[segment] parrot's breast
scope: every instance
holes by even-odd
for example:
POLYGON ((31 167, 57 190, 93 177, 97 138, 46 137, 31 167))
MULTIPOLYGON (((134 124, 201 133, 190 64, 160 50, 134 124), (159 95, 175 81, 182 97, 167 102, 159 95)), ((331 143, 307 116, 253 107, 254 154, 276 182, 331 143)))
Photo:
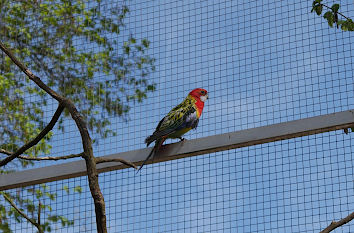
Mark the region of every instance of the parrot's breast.
POLYGON ((193 103, 194 107, 197 111, 197 117, 198 119, 201 115, 203 110, 204 105, 204 101, 203 103, 200 99, 197 99, 193 97, 191 98, 194 98, 195 102, 193 103))
POLYGON ((192 129, 190 128, 185 128, 181 129, 173 133, 168 136, 170 138, 178 138, 185 134, 186 133, 192 129))

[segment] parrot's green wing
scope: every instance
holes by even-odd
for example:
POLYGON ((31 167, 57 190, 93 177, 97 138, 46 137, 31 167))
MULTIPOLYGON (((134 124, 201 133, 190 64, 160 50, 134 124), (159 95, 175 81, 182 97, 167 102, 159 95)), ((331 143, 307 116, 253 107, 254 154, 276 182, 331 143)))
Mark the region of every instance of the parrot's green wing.
POLYGON ((155 131, 151 136, 146 139, 146 143, 149 144, 153 141, 161 137, 165 137, 185 128, 195 128, 198 122, 198 119, 194 105, 190 99, 187 99, 171 110, 159 123, 155 131))

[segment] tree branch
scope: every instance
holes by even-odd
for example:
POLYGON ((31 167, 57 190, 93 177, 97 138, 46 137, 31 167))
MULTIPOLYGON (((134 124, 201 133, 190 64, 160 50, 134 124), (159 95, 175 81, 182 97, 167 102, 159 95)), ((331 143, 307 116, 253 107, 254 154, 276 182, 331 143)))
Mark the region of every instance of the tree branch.
POLYGON ((84 152, 77 154, 72 154, 64 156, 53 157, 49 156, 43 157, 33 157, 23 156, 19 156, 18 158, 26 160, 33 160, 37 161, 48 160, 52 160, 54 161, 68 159, 80 157, 82 157, 84 156, 84 152))
POLYGON ((124 164, 135 169, 138 169, 135 164, 126 160, 119 158, 95 158, 96 162, 96 164, 108 162, 119 162, 124 164))
POLYGON ((104 198, 99 186, 98 175, 95 158, 93 154, 92 143, 87 127, 87 124, 82 116, 70 100, 67 107, 79 130, 81 137, 85 156, 83 158, 85 159, 88 179, 89 186, 91 194, 94 200, 96 217, 97 233, 107 233, 105 206, 104 198))
POLYGON ((13 153, 3 149, 0 149, 0 153, 8 155, 12 155, 13 153))
POLYGON ((12 200, 10 199, 4 192, 3 195, 7 202, 9 202, 12 207, 21 215, 33 225, 37 228, 40 233, 43 233, 42 227, 36 222, 32 219, 27 216, 24 212, 20 210, 12 200))
POLYGON ((354 212, 353 212, 346 217, 342 219, 337 222, 336 221, 332 221, 330 225, 319 233, 328 233, 335 229, 336 228, 341 226, 349 222, 354 219, 354 212))
MULTIPOLYGON (((72 154, 64 156, 53 157, 49 156, 43 157, 32 157, 19 155, 18 158, 25 160, 32 160, 37 161, 48 160, 52 160, 56 161, 57 160, 61 160, 75 158, 84 156, 84 152, 77 154, 72 154)), ((13 153, 3 149, 0 149, 0 153, 8 155, 12 155, 13 153)))
MULTIPOLYGON (((11 154, 11 155, 0 161, 0 167, 5 165, 23 153, 28 149, 34 146, 42 139, 47 135, 49 131, 51 131, 58 120, 61 114, 64 109, 64 105, 60 104, 59 105, 51 120, 47 126, 32 140, 31 141, 24 145, 15 152, 11 154)), ((9 152, 2 150, 1 151, 2 153, 6 152, 5 154, 9 153, 9 152)))
POLYGON ((38 214, 37 219, 38 217, 37 221, 38 225, 41 225, 41 210, 42 206, 41 202, 39 202, 38 209, 38 214))

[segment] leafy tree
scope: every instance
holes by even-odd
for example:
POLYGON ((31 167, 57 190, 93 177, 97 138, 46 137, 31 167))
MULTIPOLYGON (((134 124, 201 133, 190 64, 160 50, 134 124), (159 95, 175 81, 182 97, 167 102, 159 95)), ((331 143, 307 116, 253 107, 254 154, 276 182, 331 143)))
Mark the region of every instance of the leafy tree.
MULTIPOLYGON (((90 131, 104 137, 116 134, 109 127, 109 116, 118 116, 123 117, 128 113, 131 103, 143 101, 149 91, 153 91, 156 87, 148 80, 148 76, 154 69, 154 60, 147 53, 150 43, 146 38, 138 39, 131 35, 127 37, 122 36, 120 32, 129 30, 124 24, 124 20, 129 12, 128 7, 124 5, 113 7, 109 10, 103 9, 101 0, 87 1, 78 0, 38 1, 34 0, 18 1, 0 0, 0 35, 1 40, 25 66, 38 75, 47 86, 66 98, 70 99, 84 117, 90 131)), ((53 103, 44 90, 30 82, 12 61, 2 52, 0 62, 0 127, 0 152, 9 155, 38 135, 46 124, 43 119, 45 109, 53 103)), ((50 141, 53 133, 49 132, 34 146, 28 149, 22 157, 9 168, 2 167, 0 172, 4 173, 15 170, 20 166, 27 166, 32 163, 30 159, 49 153, 51 148, 50 141)), ((44 195, 37 195, 37 201, 23 200, 20 195, 3 194, 14 201, 29 213, 40 212, 40 209, 51 207, 37 205, 44 196, 55 198, 55 194, 52 194, 42 186, 33 192, 39 192, 44 195)), ((15 216, 18 221, 22 220, 13 208, 7 210, 4 205, 0 203, 0 228, 5 232, 11 232, 8 221, 11 216, 15 216)), ((50 231, 50 224, 60 220, 64 226, 73 223, 61 216, 47 218, 49 222, 43 223, 43 231, 50 231)), ((64 121, 70 114, 67 108, 64 108, 64 116, 59 119, 59 129, 64 130, 64 121)), ((21 192, 32 192, 30 188, 21 192)))

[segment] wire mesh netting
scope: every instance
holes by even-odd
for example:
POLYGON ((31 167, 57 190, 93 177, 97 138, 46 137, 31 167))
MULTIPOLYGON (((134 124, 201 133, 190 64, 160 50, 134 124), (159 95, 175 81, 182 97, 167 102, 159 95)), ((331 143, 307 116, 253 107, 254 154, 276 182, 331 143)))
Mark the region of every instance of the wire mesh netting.
MULTIPOLYGON (((149 75, 149 82, 156 83, 156 91, 149 93, 145 101, 132 103, 129 113, 125 118, 105 116, 112 124, 108 127, 118 134, 104 139, 96 132, 91 133, 97 140, 94 149, 97 156, 144 148, 144 139, 153 132, 160 119, 182 100, 192 88, 202 87, 208 90, 209 97, 197 130, 186 134, 187 139, 197 138, 352 109, 354 105, 352 38, 350 33, 329 27, 325 20, 310 12, 313 1, 160 1, 154 1, 103 1, 99 4, 103 12, 109 14, 109 10, 127 5, 130 11, 125 21, 126 27, 117 39, 122 42, 132 34, 139 39, 147 38, 150 42, 148 53, 155 61, 156 71, 149 75)), ((353 211, 354 176, 352 135, 338 131, 165 162, 145 166, 138 175, 131 168, 100 174, 100 181, 106 202, 106 208, 109 232, 318 232, 326 227, 330 222, 344 217, 353 211)), ((85 177, 48 183, 45 189, 57 194, 54 201, 48 196, 42 198, 42 204, 50 205, 54 213, 65 216, 74 223, 63 227, 60 221, 52 227, 54 232, 96 232, 94 208, 85 177), (82 193, 74 191, 75 187, 82 187, 82 193)), ((52 142, 51 155, 56 156, 81 152, 81 140, 74 123, 67 120, 65 124, 65 133, 56 130, 52 142)), ((15 232, 33 232, 34 228, 24 221, 19 224, 14 220, 11 225, 15 232)), ((40 186, 33 186, 22 192, 23 197, 36 200, 35 195, 40 186)), ((93 51, 98 50, 88 41, 77 40, 78 49, 93 51)), ((353 15, 354 8, 351 3, 341 2, 341 10, 348 16, 353 15)), ((49 120, 56 107, 54 103, 45 108, 45 119, 49 120)), ((350 223, 339 228, 334 232, 354 232, 354 226, 350 223)), ((40 162, 35 167, 46 166, 54 162, 40 162)), ((100 73, 98 78, 105 79, 111 78, 100 73)))
MULTIPOLYGON (((326 227, 331 220, 345 217, 354 207, 352 200, 353 182, 353 148, 351 136, 345 135, 340 131, 327 133, 221 152, 151 165, 147 167, 148 173, 137 177, 134 171, 128 169, 101 174, 100 179, 107 207, 109 232, 318 232, 326 227)), ((54 232, 95 232, 95 219, 92 200, 85 177, 49 183, 48 190, 56 192, 58 195, 54 201, 45 198, 42 204, 50 205, 58 215, 63 215, 74 221, 74 225, 70 227, 62 227, 60 223, 53 227, 54 232), (79 185, 83 188, 82 193, 72 192, 71 188, 79 185), (69 192, 62 188, 65 186, 71 187, 69 192)), ((13 224, 19 232, 33 232, 32 227, 28 224, 13 224)), ((352 224, 341 226, 336 232, 353 232, 352 224)), ((24 198, 34 199, 33 195, 29 195, 24 198)), ((36 186, 29 189, 40 188, 36 186)))

